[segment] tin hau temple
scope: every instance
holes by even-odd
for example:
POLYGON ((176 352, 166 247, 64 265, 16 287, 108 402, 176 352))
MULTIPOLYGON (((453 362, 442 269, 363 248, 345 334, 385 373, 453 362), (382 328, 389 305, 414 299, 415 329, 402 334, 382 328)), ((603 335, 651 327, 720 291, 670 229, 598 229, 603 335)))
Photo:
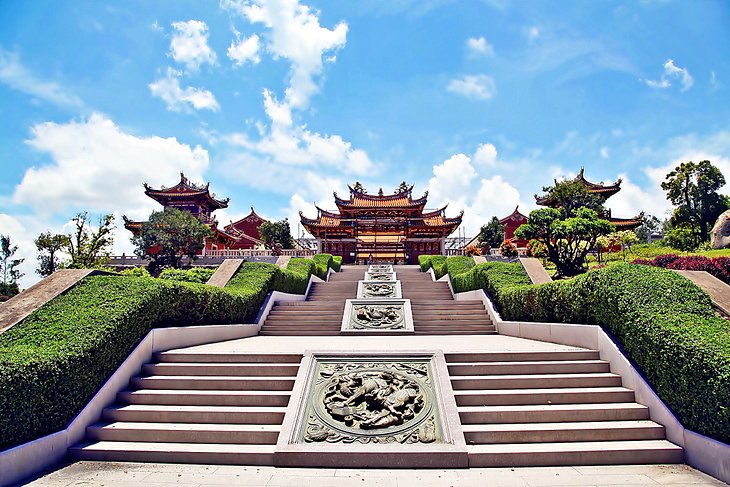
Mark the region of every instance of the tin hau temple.
POLYGON ((335 203, 339 212, 331 212, 318 207, 317 218, 309 219, 300 212, 302 225, 316 238, 319 251, 342 256, 344 264, 366 261, 415 264, 420 254, 443 254, 446 237, 455 231, 462 222, 463 211, 454 218, 445 217, 446 206, 433 211, 425 211, 428 193, 415 200, 412 195, 413 187, 404 183, 392 194, 383 194, 382 188, 377 195, 368 194, 358 182, 354 187, 348 186, 350 193, 349 199, 342 199, 334 192, 335 203))

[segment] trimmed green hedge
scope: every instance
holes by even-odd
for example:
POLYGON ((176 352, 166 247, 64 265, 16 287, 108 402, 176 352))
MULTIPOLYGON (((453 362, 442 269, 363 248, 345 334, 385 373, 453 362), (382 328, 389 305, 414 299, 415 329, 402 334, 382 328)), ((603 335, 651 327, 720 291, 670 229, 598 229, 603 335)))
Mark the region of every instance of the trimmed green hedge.
POLYGON ((506 320, 548 321, 597 324, 614 336, 629 358, 636 363, 659 396, 672 410, 687 428, 730 444, 730 322, 715 316, 709 297, 689 280, 671 271, 647 266, 620 263, 592 271, 571 280, 532 285, 514 267, 520 264, 487 263, 475 267, 471 281, 467 282, 467 274, 458 275, 454 281, 464 280, 459 286, 480 286, 491 295, 506 320))
POLYGON ((471 270, 475 265, 474 259, 470 256, 449 256, 446 261, 446 271, 449 275, 451 280, 458 275, 462 274, 471 270))
POLYGON ((215 269, 199 267, 195 267, 188 269, 179 269, 169 268, 162 271, 159 276, 160 279, 166 279, 183 282, 206 283, 214 273, 215 269))
POLYGON ((327 277, 328 270, 334 266, 332 254, 326 253, 321 253, 313 256, 313 260, 316 265, 316 271, 315 275, 321 279, 326 281, 327 277))
POLYGON ((304 294, 307 288, 310 276, 316 272, 316 264, 312 259, 302 258, 292 258, 287 265, 287 268, 283 270, 280 269, 275 280, 274 289, 283 292, 295 294, 304 294))
POLYGON ((520 263, 491 262, 486 262, 473 267, 470 271, 451 277, 452 286, 455 293, 479 289, 485 289, 489 295, 499 302, 500 293, 512 286, 527 285, 531 283, 529 277, 520 263))
POLYGON ((433 268, 436 279, 440 279, 442 277, 447 273, 446 264, 447 260, 446 256, 440 255, 420 255, 418 258, 419 264, 423 272, 427 272, 429 268, 433 268))
POLYGON ((343 260, 343 256, 333 256, 332 269, 336 272, 340 272, 343 260))

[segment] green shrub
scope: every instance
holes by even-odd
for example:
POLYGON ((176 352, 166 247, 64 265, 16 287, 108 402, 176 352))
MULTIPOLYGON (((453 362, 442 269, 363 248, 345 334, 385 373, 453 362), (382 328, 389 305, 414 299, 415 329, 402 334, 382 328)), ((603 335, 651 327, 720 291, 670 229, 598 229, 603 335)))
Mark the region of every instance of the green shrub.
MULTIPOLYGON (((487 263, 474 267, 493 266, 482 273, 485 280, 482 286, 493 298, 505 319, 597 324, 612 334, 630 359, 636 363, 656 392, 687 428, 725 442, 730 442, 730 322, 715 316, 709 297, 689 280, 671 271, 647 266, 619 263, 581 275, 571 280, 532 285, 516 278, 516 271, 502 266, 514 266, 518 264, 487 263)), ((471 284, 477 286, 479 278, 473 276, 471 284)), ((466 280, 466 275, 462 274, 455 281, 466 280)))
POLYGON ((182 269, 168 268, 162 271, 158 277, 161 279, 167 279, 182 282, 206 283, 214 273, 215 269, 199 267, 193 267, 189 269, 182 269))
POLYGON ((291 258, 286 269, 280 269, 275 279, 274 285, 274 289, 283 292, 295 294, 304 294, 307 288, 310 276, 315 273, 316 265, 312 259, 302 258, 291 258))
POLYGON ((340 272, 342 264, 343 259, 342 256, 333 256, 332 269, 336 272, 340 272))
POLYGON ((446 270, 452 280, 456 276, 467 272, 471 270, 475 265, 474 259, 469 256, 449 256, 446 261, 446 270))
POLYGON ((280 270, 275 264, 251 262, 252 263, 244 263, 223 289, 227 292, 244 300, 245 309, 241 312, 242 320, 238 322, 249 323, 255 319, 266 296, 274 288, 275 280, 280 270))
POLYGON ((420 255, 418 259, 422 272, 427 272, 429 268, 434 268, 435 274, 438 266, 443 268, 439 270, 442 271, 441 276, 436 276, 438 278, 446 274, 446 270, 445 265, 447 260, 446 256, 440 255, 420 255))
POLYGON ((120 274, 125 276, 142 277, 152 277, 146 267, 130 267, 132 268, 125 269, 120 272, 120 274))
POLYGON ((321 253, 313 256, 313 260, 316 265, 316 270, 315 274, 321 279, 326 281, 329 268, 333 267, 333 258, 332 254, 326 253, 321 253))
POLYGON ((502 289, 506 287, 523 285, 531 283, 529 277, 520 263, 488 262, 476 265, 467 272, 459 274, 451 278, 453 288, 455 293, 479 289, 485 289, 490 296, 496 297, 502 289))

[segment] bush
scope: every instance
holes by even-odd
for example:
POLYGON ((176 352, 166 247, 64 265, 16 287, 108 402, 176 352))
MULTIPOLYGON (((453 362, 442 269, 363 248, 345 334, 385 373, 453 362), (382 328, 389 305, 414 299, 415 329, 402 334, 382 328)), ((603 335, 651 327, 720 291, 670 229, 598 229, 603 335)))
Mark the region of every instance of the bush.
POLYGON ((316 265, 316 270, 315 274, 322 280, 326 280, 329 268, 333 267, 333 258, 332 254, 326 253, 318 254, 313 256, 313 260, 316 265))
POLYGON ((528 285, 524 280, 514 279, 513 269, 503 267, 517 264, 488 263, 479 265, 469 273, 457 277, 455 281, 465 280, 468 274, 481 273, 486 280, 481 284, 475 276, 471 285, 482 284, 498 305, 505 319, 514 320, 551 321, 595 324, 601 326, 614 336, 629 358, 637 364, 657 393, 687 428, 725 442, 730 440, 730 323, 714 315, 709 297, 690 281, 675 273, 654 267, 619 263, 596 270, 567 281, 559 281, 538 285, 528 285))
POLYGON ((720 257, 708 258, 700 255, 680 256, 672 254, 658 256, 651 260, 643 259, 635 259, 632 263, 677 270, 685 270, 704 271, 709 273, 726 283, 730 284, 730 258, 726 257, 720 257))
POLYGON ((140 277, 152 277, 146 267, 133 267, 131 268, 125 269, 120 272, 120 274, 125 276, 140 277))
POLYGON ((316 265, 312 259, 302 258, 291 258, 285 270, 279 270, 275 279, 274 289, 283 292, 297 294, 305 294, 308 285, 310 276, 315 273, 316 265))
POLYGON ((427 272, 429 268, 433 267, 435 272, 437 266, 441 267, 442 266, 444 267, 442 275, 446 274, 445 273, 446 256, 440 255, 419 255, 418 259, 422 272, 427 272))
POLYGON ((446 270, 452 280, 456 275, 462 274, 471 270, 475 265, 474 258, 467 256, 449 256, 446 261, 446 270))
POLYGON ((158 277, 161 279, 167 279, 175 281, 183 282, 206 283, 214 273, 215 269, 199 267, 195 267, 184 270, 182 269, 168 268, 163 270, 158 277))
POLYGON ((333 256, 332 269, 336 272, 340 272, 342 264, 343 259, 342 256, 333 256))

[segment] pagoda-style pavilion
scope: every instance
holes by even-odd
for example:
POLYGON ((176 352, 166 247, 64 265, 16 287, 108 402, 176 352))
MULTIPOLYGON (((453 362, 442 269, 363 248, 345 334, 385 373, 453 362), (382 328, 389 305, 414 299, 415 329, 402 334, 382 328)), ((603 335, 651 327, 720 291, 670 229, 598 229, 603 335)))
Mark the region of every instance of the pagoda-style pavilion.
MULTIPOLYGON (((597 195, 602 199, 603 203, 610 197, 617 193, 621 190, 621 178, 612 184, 606 185, 599 183, 593 183, 584 178, 584 168, 581 168, 578 174, 574 179, 588 189, 590 193, 597 195)), ((602 217, 607 219, 615 226, 618 231, 623 230, 632 230, 642 225, 643 219, 643 212, 632 218, 616 218, 611 215, 610 208, 602 217)), ((550 200, 549 196, 541 196, 535 195, 536 203, 541 206, 556 207, 558 203, 550 200)))
POLYGON ((302 225, 317 239, 318 251, 342 256, 344 264, 368 260, 375 261, 416 263, 420 254, 443 254, 445 238, 456 230, 460 224, 463 213, 451 219, 445 216, 445 207, 432 211, 424 211, 428 193, 415 200, 412 196, 413 186, 408 186, 404 183, 392 194, 385 195, 381 189, 377 195, 367 194, 360 184, 349 187, 350 199, 342 199, 334 192, 335 203, 339 212, 331 212, 317 207, 318 215, 313 220, 300 213, 302 225))
POLYGON ((510 240, 519 248, 523 248, 527 246, 527 241, 523 239, 515 239, 514 235, 517 228, 521 225, 527 223, 528 217, 519 211, 519 204, 511 214, 499 220, 499 224, 504 225, 504 240, 510 240))
MULTIPOLYGON (((218 209, 228 208, 229 198, 217 199, 214 194, 209 192, 209 184, 199 185, 192 183, 181 171, 179 183, 172 187, 156 189, 144 184, 145 194, 159 203, 165 208, 175 208, 182 211, 187 211, 210 227, 214 234, 212 238, 207 238, 202 253, 213 250, 253 248, 258 242, 258 226, 265 221, 251 208, 251 214, 238 221, 227 226, 223 230, 218 227, 218 222, 213 216, 213 212, 218 209)), ((133 221, 124 216, 124 227, 135 235, 139 235, 141 228, 142 222, 133 221)))

